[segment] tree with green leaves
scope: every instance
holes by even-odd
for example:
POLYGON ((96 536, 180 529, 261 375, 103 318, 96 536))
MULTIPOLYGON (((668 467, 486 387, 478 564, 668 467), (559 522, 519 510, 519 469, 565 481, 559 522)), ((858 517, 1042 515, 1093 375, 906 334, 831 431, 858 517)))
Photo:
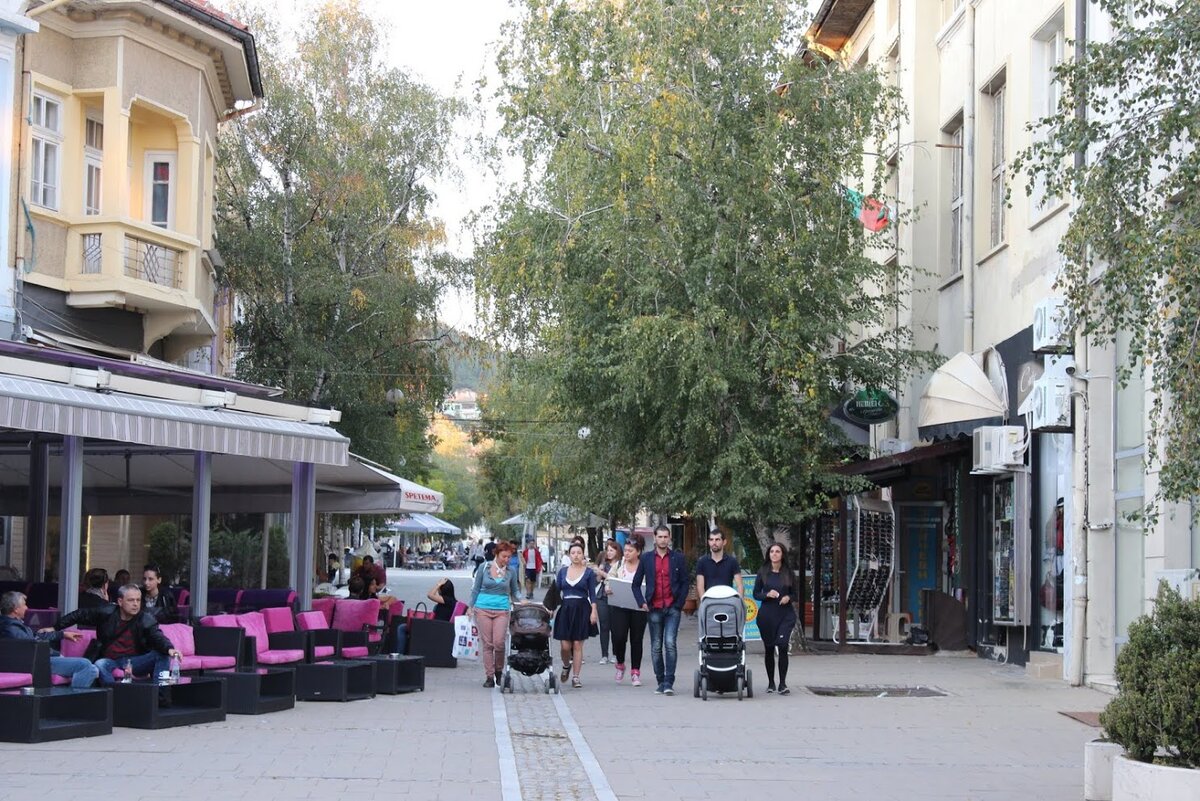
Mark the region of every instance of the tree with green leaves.
MULTIPOLYGON (((899 113, 896 96, 873 70, 802 58, 804 14, 799 3, 778 1, 656 0, 634 3, 525 0, 520 16, 506 27, 498 58, 503 134, 525 160, 527 181, 502 199, 479 254, 476 280, 486 321, 514 354, 510 382, 536 373, 542 393, 533 407, 553 415, 545 430, 560 430, 566 459, 555 464, 557 496, 576 507, 602 513, 647 507, 753 522, 762 542, 770 538, 769 522, 797 520, 853 481, 832 472, 845 446, 828 415, 849 388, 888 386, 926 359, 910 349, 910 332, 892 326, 904 267, 880 264, 863 254, 871 240, 839 186, 853 182, 880 198, 881 173, 861 174, 870 141, 883 141, 899 113)), ((549 446, 524 448, 544 460, 549 446)))
POLYGON ((1133 369, 1144 371, 1148 385, 1157 388, 1149 418, 1148 442, 1163 445, 1146 449, 1148 464, 1161 458, 1159 498, 1186 501, 1200 489, 1200 154, 1195 148, 1200 132, 1200 72, 1200 4, 1173 0, 1097 0, 1092 9, 1111 18, 1112 38, 1088 43, 1083 57, 1063 63, 1056 72, 1063 93, 1058 113, 1032 123, 1033 143, 1014 165, 1029 176, 1028 190, 1072 199, 1072 218, 1059 248, 1064 264, 1057 286, 1064 293, 1075 329, 1096 343, 1112 342, 1120 335, 1128 335, 1128 360, 1118 367, 1120 381, 1127 381, 1133 369))
POLYGON ((253 14, 266 93, 262 108, 224 125, 218 144, 217 230, 226 265, 221 278, 237 295, 240 312, 231 332, 239 349, 238 374, 249 380, 283 387, 291 400, 339 408, 343 415, 339 428, 361 454, 396 469, 407 464, 406 474, 422 475, 428 458, 427 420, 447 389, 447 368, 438 350, 437 283, 418 267, 445 241, 441 223, 429 215, 431 179, 451 168, 448 147, 452 124, 463 108, 394 68, 381 65, 381 36, 372 19, 354 2, 321 5, 293 48, 265 15, 253 14))

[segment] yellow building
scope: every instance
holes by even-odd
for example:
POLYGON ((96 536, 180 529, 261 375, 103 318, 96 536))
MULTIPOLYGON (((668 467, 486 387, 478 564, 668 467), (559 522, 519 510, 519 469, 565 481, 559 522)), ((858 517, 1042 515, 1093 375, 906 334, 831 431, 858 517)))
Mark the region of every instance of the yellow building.
POLYGON ((201 0, 53 0, 30 10, 41 30, 25 36, 16 57, 24 75, 12 93, 17 106, 28 111, 18 130, 13 181, 17 198, 12 262, 18 273, 17 313, 27 335, 72 344, 79 339, 116 352, 140 353, 209 372, 219 327, 214 266, 220 263, 213 236, 214 167, 218 124, 262 97, 254 38, 244 26, 201 0))

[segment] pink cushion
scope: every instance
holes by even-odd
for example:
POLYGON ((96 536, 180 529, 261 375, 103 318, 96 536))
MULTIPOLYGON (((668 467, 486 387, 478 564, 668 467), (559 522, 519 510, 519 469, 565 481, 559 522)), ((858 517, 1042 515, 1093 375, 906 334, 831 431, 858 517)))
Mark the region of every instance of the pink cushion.
POLYGON ((333 619, 332 628, 350 632, 362 631, 364 626, 372 626, 378 623, 380 603, 378 599, 361 600, 343 599, 337 599, 333 619))
POLYGON ((79 629, 71 626, 68 630, 78 631, 84 636, 77 642, 73 642, 64 637, 60 644, 60 651, 63 657, 83 657, 85 651, 90 643, 96 636, 96 631, 89 629, 79 629))
POLYGON ((183 656, 180 663, 180 669, 185 672, 192 671, 201 670, 204 666, 202 657, 193 654, 183 656))
POLYGON ((266 628, 269 633, 286 632, 290 632, 295 630, 292 612, 290 608, 275 607, 260 610, 265 622, 266 628))
POLYGON ((269 650, 269 643, 268 634, 263 616, 260 612, 250 612, 236 615, 237 623, 244 629, 246 637, 254 637, 256 644, 255 648, 257 655, 269 650))
POLYGON ((303 650, 282 649, 278 650, 270 650, 258 652, 257 659, 260 663, 267 664, 277 664, 303 661, 305 655, 303 650))
POLYGON ((186 663, 186 658, 195 656, 196 652, 194 634, 190 625, 177 623, 160 625, 160 630, 182 654, 186 663))
POLYGON ((220 615, 206 616, 201 618, 201 625, 209 627, 222 627, 237 628, 241 625, 238 621, 237 616, 230 614, 222 614, 220 615))
POLYGON ((24 673, 18 673, 0 672, 0 689, 7 689, 21 687, 33 684, 33 678, 32 674, 24 673))
POLYGON ((325 659, 332 657, 335 652, 335 648, 332 646, 314 646, 314 658, 325 659))
POLYGON ((297 628, 302 631, 329 629, 329 622, 323 613, 319 611, 299 612, 296 617, 297 628))
POLYGON ((370 651, 367 647, 357 646, 353 647, 344 647, 342 650, 342 655, 347 658, 359 658, 366 657, 370 651))
POLYGON ((467 606, 466 604, 457 600, 451 618, 461 616, 466 614, 467 606))
POLYGON ((70 684, 72 680, 72 678, 68 676, 52 675, 51 677, 52 685, 59 686, 70 684))
POLYGON ((312 600, 312 610, 320 612, 323 614, 326 620, 326 627, 331 627, 336 603, 337 599, 333 597, 326 597, 322 598, 316 598, 312 600))
POLYGON ((232 656, 200 656, 201 666, 203 670, 216 669, 231 668, 236 666, 236 658, 232 656))

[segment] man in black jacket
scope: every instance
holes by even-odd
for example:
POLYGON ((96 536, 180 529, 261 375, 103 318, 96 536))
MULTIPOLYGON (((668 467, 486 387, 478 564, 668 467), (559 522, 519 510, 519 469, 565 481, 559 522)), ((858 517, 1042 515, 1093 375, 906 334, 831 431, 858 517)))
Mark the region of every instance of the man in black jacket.
POLYGON ((101 683, 108 686, 114 683, 113 670, 119 668, 124 670, 127 662, 131 663, 133 675, 156 675, 170 669, 170 658, 183 658, 162 632, 154 616, 142 610, 141 590, 136 585, 128 584, 119 588, 116 606, 106 608, 78 609, 63 616, 56 622, 55 628, 61 630, 77 624, 95 627, 97 632, 94 659, 101 683))
POLYGON ((109 578, 106 569, 97 567, 88 570, 84 577, 84 591, 79 594, 78 608, 112 607, 109 591, 109 578))
POLYGON ((83 636, 77 631, 56 631, 48 627, 35 632, 23 622, 27 609, 26 596, 21 592, 11 591, 0 595, 0 639, 31 640, 43 640, 51 643, 50 674, 71 678, 71 687, 79 689, 91 687, 97 676, 97 667, 84 658, 62 656, 56 647, 64 638, 76 642, 83 636))

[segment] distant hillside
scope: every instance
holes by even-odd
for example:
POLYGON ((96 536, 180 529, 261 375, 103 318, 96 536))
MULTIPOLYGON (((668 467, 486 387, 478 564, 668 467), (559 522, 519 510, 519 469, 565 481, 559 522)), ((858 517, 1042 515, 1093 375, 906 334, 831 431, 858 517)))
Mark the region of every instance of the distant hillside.
POLYGON ((443 341, 443 345, 451 375, 452 389, 469 389, 479 392, 486 392, 495 373, 490 360, 491 345, 464 333, 452 329, 450 333, 443 341))

